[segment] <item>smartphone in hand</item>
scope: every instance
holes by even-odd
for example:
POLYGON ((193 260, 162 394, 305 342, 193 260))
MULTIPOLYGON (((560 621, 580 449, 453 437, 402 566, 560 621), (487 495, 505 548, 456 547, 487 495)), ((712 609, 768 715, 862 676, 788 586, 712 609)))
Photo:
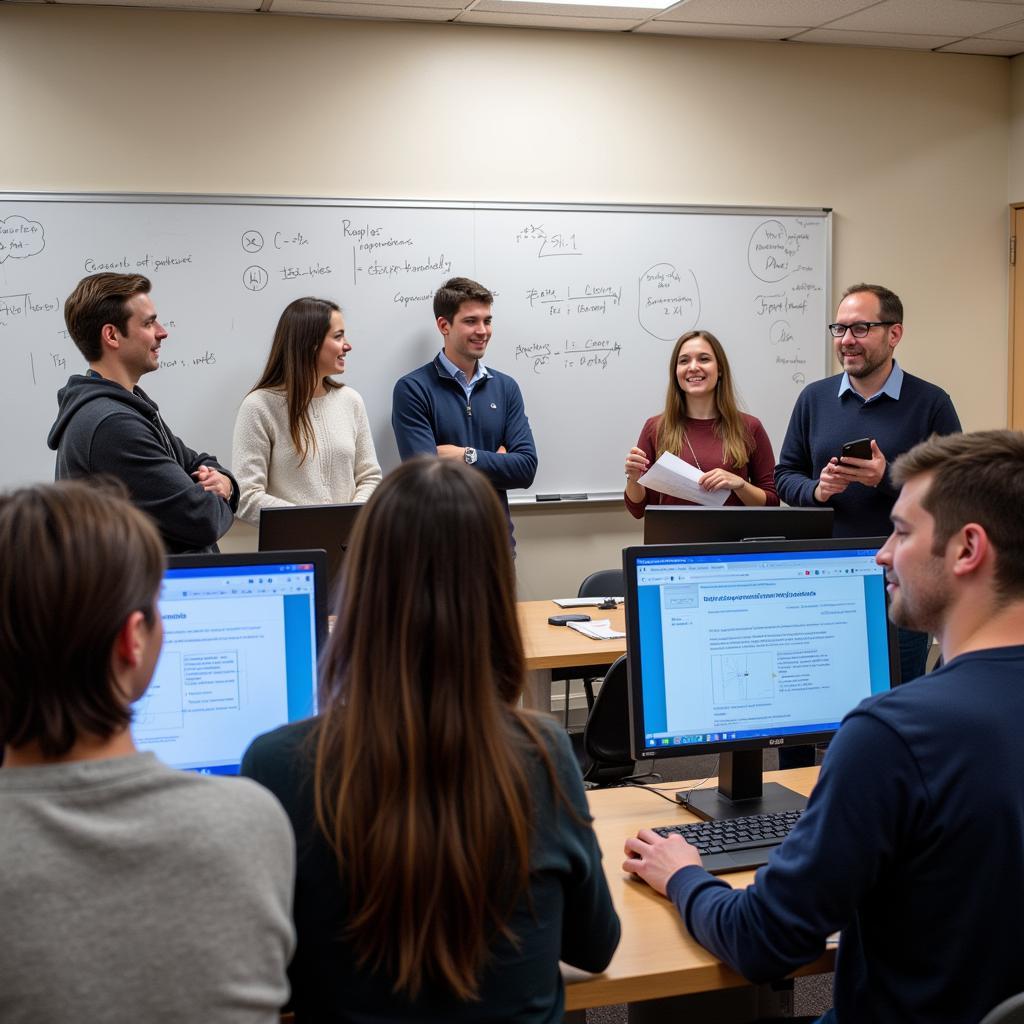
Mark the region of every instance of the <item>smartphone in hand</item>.
POLYGON ((866 437, 854 441, 848 442, 843 445, 839 457, 841 463, 844 457, 868 460, 872 457, 871 444, 871 438, 866 437))

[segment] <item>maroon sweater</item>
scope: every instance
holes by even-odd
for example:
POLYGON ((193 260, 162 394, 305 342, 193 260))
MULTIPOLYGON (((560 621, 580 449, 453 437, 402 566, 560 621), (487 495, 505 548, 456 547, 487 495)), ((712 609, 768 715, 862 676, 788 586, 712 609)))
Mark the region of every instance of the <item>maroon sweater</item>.
MULTIPOLYGON (((724 468, 765 491, 767 506, 778 506, 780 501, 775 488, 774 475, 775 460, 770 441, 760 421, 748 414, 741 414, 752 441, 752 448, 747 465, 740 467, 724 460, 721 440, 713 432, 717 421, 686 418, 685 429, 689 445, 684 444, 683 450, 672 453, 692 465, 698 465, 704 473, 716 468, 724 468)), ((692 502, 647 488, 645 499, 637 504, 625 496, 626 507, 635 518, 642 518, 647 505, 692 505, 692 502)), ((661 419, 661 414, 646 420, 636 446, 643 450, 652 464, 656 461, 656 438, 661 419)), ((743 504, 735 493, 731 492, 725 504, 734 506, 743 504)))

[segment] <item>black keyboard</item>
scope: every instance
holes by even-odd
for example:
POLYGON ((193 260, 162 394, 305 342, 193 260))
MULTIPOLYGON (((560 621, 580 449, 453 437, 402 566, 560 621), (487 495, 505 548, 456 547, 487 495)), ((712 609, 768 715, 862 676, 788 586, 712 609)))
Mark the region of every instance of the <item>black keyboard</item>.
POLYGON ((720 874, 754 868, 766 863, 772 850, 781 843, 800 817, 801 811, 788 811, 778 813, 657 827, 652 830, 666 837, 677 833, 699 850, 704 868, 712 874, 720 874))

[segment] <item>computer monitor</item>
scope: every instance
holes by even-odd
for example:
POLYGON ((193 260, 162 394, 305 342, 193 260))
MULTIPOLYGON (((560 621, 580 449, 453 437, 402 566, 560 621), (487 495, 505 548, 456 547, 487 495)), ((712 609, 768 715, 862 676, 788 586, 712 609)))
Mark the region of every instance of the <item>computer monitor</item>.
POLYGON ((885 538, 808 540, 627 548, 624 552, 631 742, 635 760, 698 754, 720 754, 719 788, 676 795, 701 818, 723 818, 802 808, 805 799, 777 784, 762 785, 763 748, 821 742, 834 734, 844 716, 864 698, 890 688, 900 678, 895 630, 888 619, 884 574, 874 559, 885 538))
POLYGON ((649 506, 644 514, 644 545, 775 540, 827 539, 832 536, 834 515, 833 508, 649 506))
POLYGON ((360 503, 336 504, 294 506, 262 509, 260 514, 258 546, 261 552, 316 548, 327 552, 328 587, 333 594, 355 522, 364 505, 360 503))
POLYGON ((305 550, 290 552, 169 556, 159 600, 165 639, 152 682, 133 709, 132 734, 138 749, 152 751, 169 766, 210 774, 238 774, 242 754, 255 736, 289 722, 300 720, 316 713, 318 652, 326 636, 325 553, 305 550))

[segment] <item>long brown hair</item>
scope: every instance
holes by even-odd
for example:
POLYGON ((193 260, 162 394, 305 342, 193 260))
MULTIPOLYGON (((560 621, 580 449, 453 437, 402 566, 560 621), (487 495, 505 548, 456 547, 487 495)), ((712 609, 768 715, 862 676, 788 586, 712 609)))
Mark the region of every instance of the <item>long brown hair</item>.
POLYGON ((499 934, 516 941, 506 922, 528 883, 532 808, 529 767, 543 763, 558 793, 553 767, 534 714, 516 707, 524 682, 524 658, 516 612, 514 576, 506 520, 485 476, 452 461, 424 457, 406 462, 385 478, 360 515, 344 565, 337 620, 321 665, 321 716, 315 732, 315 806, 318 825, 335 852, 350 908, 345 935, 357 950, 359 967, 387 972, 397 992, 414 999, 426 983, 437 985, 465 1001, 476 997, 491 943, 499 934))
POLYGON ((266 365, 260 378, 249 393, 262 389, 281 389, 286 395, 290 436, 302 463, 311 448, 316 451, 316 440, 309 415, 309 407, 317 387, 321 383, 328 390, 344 386, 328 377, 317 378, 316 370, 319 350, 329 329, 332 312, 340 312, 340 307, 332 301, 305 296, 290 303, 281 314, 266 365))
POLYGON ((683 334, 673 348, 669 364, 669 379, 664 412, 658 429, 656 458, 666 451, 676 455, 685 448, 686 397, 678 382, 676 370, 680 352, 685 343, 695 338, 704 339, 710 346, 717 360, 719 377, 715 395, 718 416, 713 429, 722 442, 724 461, 738 469, 748 464, 752 446, 752 439, 740 413, 730 367, 723 347, 718 339, 708 331, 694 330, 683 334))

